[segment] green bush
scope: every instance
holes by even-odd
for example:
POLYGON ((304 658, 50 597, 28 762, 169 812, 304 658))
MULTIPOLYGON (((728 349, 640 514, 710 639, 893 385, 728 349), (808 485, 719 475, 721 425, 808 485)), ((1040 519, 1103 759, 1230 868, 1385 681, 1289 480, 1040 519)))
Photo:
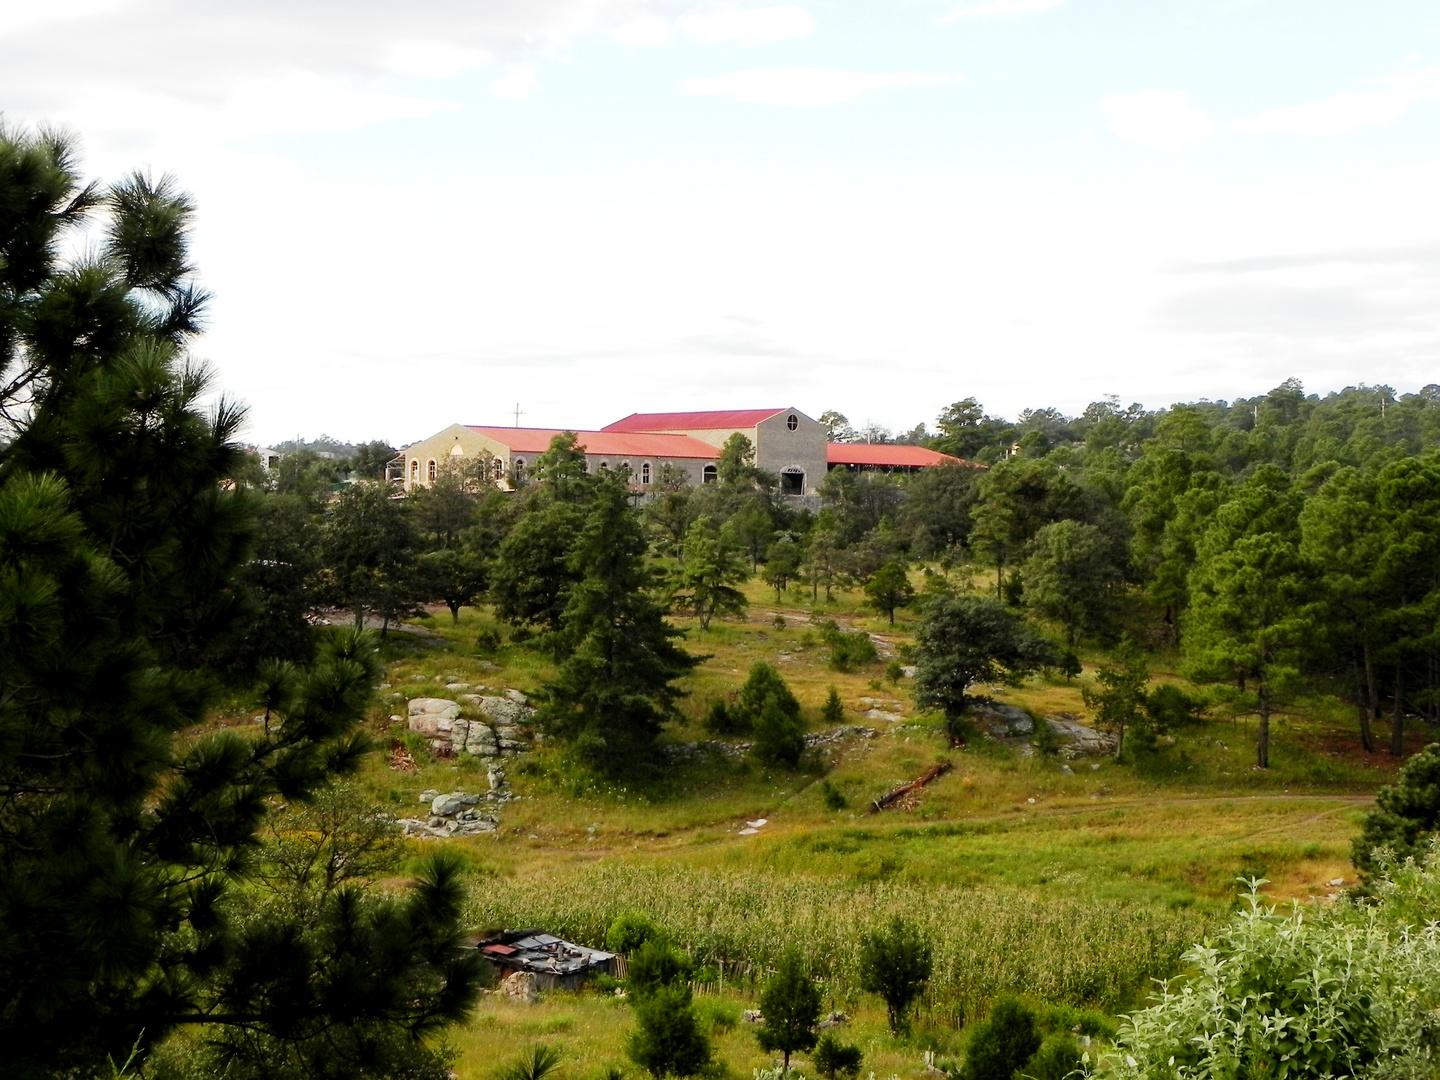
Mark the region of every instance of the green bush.
POLYGON ((859 952, 859 981, 861 989, 877 994, 886 1003, 888 1023, 892 1033, 899 1034, 908 1030, 908 1009, 930 978, 933 968, 933 950, 920 930, 896 915, 883 929, 865 935, 861 940, 859 952))
POLYGON ((798 716, 798 703, 795 714, 788 713, 773 693, 766 697, 753 726, 754 741, 752 751, 758 760, 765 764, 781 766, 788 769, 796 769, 805 748, 803 732, 798 716))
POLYGON ((1019 1071, 1019 1075, 1031 1080, 1063 1080, 1082 1068, 1082 1055, 1075 1038, 1069 1032, 1057 1032, 1045 1037, 1039 1048, 1019 1071))
POLYGON ((662 936, 660 930, 647 916, 634 912, 626 912, 613 919, 605 935, 605 944, 608 951, 627 956, 645 944, 662 936))
POLYGON ((821 782, 820 788, 822 801, 825 807, 833 812, 845 809, 848 805, 848 800, 828 779, 821 782))
POLYGON ((844 722, 844 707, 836 689, 833 685, 829 687, 828 695, 821 711, 821 719, 824 724, 830 726, 838 725, 844 722))
POLYGON ((711 1059, 711 1048, 693 1008, 691 990, 682 984, 661 987, 634 1002, 637 1026, 627 1039, 627 1052, 631 1059, 654 1076, 692 1076, 704 1069, 711 1059))
POLYGON ((633 998, 642 998, 650 996, 664 988, 687 984, 694 970, 694 964, 689 955, 657 937, 646 941, 629 958, 627 981, 629 992, 633 998))
POLYGON ((801 706, 776 668, 763 661, 757 661, 752 665, 745 683, 731 712, 738 715, 735 722, 743 725, 746 731, 752 730, 759 721, 767 700, 773 698, 781 713, 799 725, 801 706))
POLYGON ((1036 1028, 1036 1015, 1021 1001, 1011 995, 1002 995, 995 1002, 988 1017, 972 1027, 967 1040, 966 1055, 961 1080, 1011 1080, 1017 1070, 1026 1065, 1039 1048, 1042 1040, 1036 1028))
POLYGON ((704 728, 712 734, 726 736, 750 734, 750 718, 738 710, 730 708, 723 699, 718 699, 712 703, 704 721, 704 728))
POLYGON ((862 1060, 862 1052, 857 1046, 840 1043, 827 1033, 820 1037, 811 1056, 812 1065, 816 1072, 827 1080, 836 1080, 843 1077, 853 1078, 858 1076, 862 1060))

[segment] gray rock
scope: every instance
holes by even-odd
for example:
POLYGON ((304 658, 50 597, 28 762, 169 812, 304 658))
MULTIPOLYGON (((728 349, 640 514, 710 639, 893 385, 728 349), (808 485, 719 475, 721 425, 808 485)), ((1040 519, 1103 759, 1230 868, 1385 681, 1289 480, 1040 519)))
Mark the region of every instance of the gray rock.
POLYGON ((533 711, 526 705, 506 697, 490 696, 482 696, 478 702, 479 712, 497 726, 504 725, 512 726, 527 722, 533 711))
POLYGON ((436 829, 444 827, 445 819, 437 816, 432 816, 428 821, 429 828, 436 829))
POLYGON ((377 685, 377 690, 386 690, 391 689, 392 684, 388 682, 382 682, 377 685))
POLYGON ((470 721, 467 726, 467 732, 462 746, 463 752, 480 757, 492 757, 498 754, 500 748, 494 731, 487 725, 479 721, 470 721))
POLYGON ((522 692, 517 689, 505 689, 504 696, 509 700, 522 705, 528 704, 528 697, 522 692))
POLYGON ((439 795, 432 801, 431 808, 432 815, 448 817, 452 816, 466 807, 463 798, 463 793, 457 792, 449 794, 439 795))
POLYGON ((1096 756, 1114 753, 1117 743, 1116 736, 1099 731, 1082 723, 1074 715, 1061 713, 1046 718, 1052 729, 1065 742, 1060 749, 1061 756, 1072 759, 1083 756, 1096 756))
POLYGON ((1014 706, 995 704, 980 706, 974 711, 977 719, 993 735, 999 738, 1031 736, 1034 730, 1034 721, 1024 710, 1014 706))
POLYGON ((888 722, 898 722, 906 719, 903 713, 887 711, 877 708, 872 708, 860 714, 866 719, 877 720, 888 722))
POLYGON ((470 689, 470 684, 463 682, 452 682, 446 684, 446 690, 451 691, 464 691, 470 689))
POLYGON ((1074 770, 1068 765, 1061 765, 1060 770, 1063 774, 1072 776, 1075 775, 1074 770))
POLYGON ((435 789, 428 789, 419 794, 419 802, 426 804, 431 803, 440 793, 435 789))
POLYGON ((431 738, 443 737, 448 740, 454 721, 460 717, 460 706, 453 701, 437 698, 416 698, 409 701, 408 712, 409 718, 408 725, 409 729, 431 738))
POLYGON ((490 791, 492 793, 501 789, 506 785, 506 778, 503 768, 496 765, 491 765, 487 771, 487 775, 490 791))

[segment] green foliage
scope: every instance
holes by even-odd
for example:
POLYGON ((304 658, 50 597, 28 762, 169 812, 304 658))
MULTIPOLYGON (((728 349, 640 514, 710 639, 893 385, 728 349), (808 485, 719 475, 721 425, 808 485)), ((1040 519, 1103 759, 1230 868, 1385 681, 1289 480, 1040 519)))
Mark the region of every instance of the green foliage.
POLYGON ((812 1064, 817 1074, 829 1080, 858 1077, 862 1060, 862 1053, 859 1047, 841 1043, 828 1033, 821 1036, 816 1044, 811 1057, 812 1064))
POLYGON ((798 718, 798 709, 793 713, 787 710, 774 694, 767 694, 758 716, 752 725, 754 738, 752 752, 761 763, 793 769, 797 767, 805 748, 803 726, 798 718))
POLYGON ((777 669, 772 665, 763 661, 756 661, 751 667, 736 703, 731 710, 731 724, 737 733, 752 731, 759 720, 767 700, 773 699, 780 712, 799 728, 801 706, 777 669))
POLYGON ((1010 1080, 1026 1065, 1041 1046, 1042 1039, 1036 1028, 1036 1014, 1018 999, 1008 994, 997 999, 986 1019, 974 1025, 967 1035, 965 1060, 960 1080, 1010 1080))
POLYGON ((627 1053, 632 1060, 654 1076, 692 1076, 704 1069, 711 1059, 711 1048, 693 1008, 691 991, 684 985, 666 985, 634 1002, 637 1028, 627 1039, 627 1053))
POLYGON ((1155 1004, 1125 1018, 1119 1034, 1120 1052, 1111 1064, 1111 1075, 1126 1080, 1157 1076, 1212 1078, 1244 1076, 1431 1076, 1437 1068, 1433 1012, 1440 999, 1440 929, 1432 920, 1440 898, 1440 870, 1432 856, 1420 864, 1385 864, 1368 903, 1342 900, 1329 907, 1296 907, 1284 913, 1263 904, 1253 890, 1228 926, 1183 957, 1189 975, 1164 986, 1155 1004))
POLYGON ((625 912, 615 918, 610 924, 605 935, 605 945, 609 951, 622 955, 628 956, 650 941, 659 939, 663 936, 655 923, 645 915, 635 912, 625 912))
POLYGON ((834 685, 830 685, 827 696, 821 710, 821 720, 825 725, 834 726, 844 722, 844 708, 841 699, 834 685))
POLYGON ((885 1002, 890 1030, 896 1035, 908 1030, 908 1015, 911 1004, 929 981, 933 968, 933 955, 931 945, 919 929, 896 915, 883 929, 868 933, 861 939, 858 959, 860 988, 876 994, 885 1002))
POLYGON ((820 790, 823 805, 829 810, 836 811, 845 809, 848 805, 848 800, 828 779, 822 781, 820 790))
POLYGON ((969 688, 978 684, 1019 685, 1023 678, 1054 660, 1054 648, 997 600, 970 594, 932 600, 916 633, 915 655, 917 670, 914 691, 918 704, 943 710, 952 739, 959 734, 965 712, 974 698, 969 688))
POLYGON ((458 623, 460 608, 473 603, 484 591, 488 583, 489 565, 481 555, 458 544, 427 553, 421 557, 418 570, 426 595, 444 603, 451 612, 453 622, 458 623))
POLYGON ((829 651, 828 664, 834 670, 844 673, 851 673, 878 660, 878 653, 868 634, 863 631, 846 632, 834 620, 824 619, 817 624, 829 651))
POLYGON ((693 974, 695 966, 688 954, 672 945, 661 937, 653 936, 643 940, 637 949, 630 954, 627 978, 628 993, 638 1001, 655 993, 662 988, 685 985, 693 974))
POLYGON ((555 634, 560 630, 570 593, 583 572, 569 558, 572 546, 585 523, 585 510, 571 502, 557 501, 531 511, 521 518, 501 543, 491 569, 491 597, 496 615, 501 619, 518 627, 540 627, 555 634))
POLYGON ((1083 1063, 1081 1051, 1074 1037, 1068 1032, 1054 1032, 1044 1038, 1039 1047, 1024 1066, 1017 1070, 1017 1075, 1029 1080, 1064 1080, 1071 1075, 1083 1075, 1083 1063))
POLYGON ((731 1030, 739 1024, 742 1018, 742 1011, 738 1003, 723 997, 711 996, 703 999, 696 1007, 697 1016, 702 1028, 708 1031, 723 1030, 731 1030))
POLYGON ((764 580, 776 590, 776 599, 779 600, 789 584, 799 573, 803 551, 801 546, 792 536, 783 534, 766 548, 764 571, 764 580))
POLYGON ((1220 691, 1238 708, 1258 714, 1256 765, 1265 769, 1269 763, 1269 722, 1276 702, 1296 690, 1305 649, 1318 634, 1312 591, 1315 566, 1299 550, 1298 518, 1300 498, 1280 469, 1269 465, 1256 471, 1219 510, 1197 547, 1197 564, 1190 576, 1191 607, 1184 625, 1183 642, 1191 678, 1222 684, 1220 691))
POLYGON ((868 601, 878 612, 888 615, 890 624, 894 625, 894 613, 897 608, 908 606, 913 600, 915 592, 903 565, 897 562, 888 562, 867 581, 863 589, 868 601))
POLYGON ((418 538, 402 503, 391 498, 390 487, 380 482, 367 481, 350 485, 334 500, 326 514, 321 539, 326 578, 334 603, 352 609, 357 629, 368 614, 380 617, 386 624, 419 612, 419 604, 426 598, 426 588, 417 566, 418 538))
POLYGON ((674 702, 683 694, 673 683, 699 662, 674 643, 683 634, 664 621, 661 606, 649 595, 650 578, 644 563, 646 544, 638 518, 629 507, 624 479, 610 476, 598 484, 591 511, 566 563, 577 579, 570 592, 557 641, 565 655, 554 678, 543 686, 543 703, 536 720, 570 743, 579 760, 610 776, 643 771, 655 760, 655 741, 665 721, 680 718, 674 702))
POLYGON ((1376 806, 1365 815, 1360 835, 1353 840, 1352 857, 1353 864, 1368 875, 1376 873, 1380 867, 1376 852, 1383 849, 1388 857, 1397 859, 1420 858, 1429 850, 1431 840, 1440 830, 1440 743, 1432 743, 1405 763, 1394 783, 1381 788, 1376 796, 1376 806))
POLYGON ((694 613, 702 629, 708 629, 713 617, 728 615, 743 615, 747 604, 745 597, 736 587, 749 577, 749 570, 740 552, 727 542, 708 519, 703 519, 691 525, 685 537, 679 565, 671 589, 671 603, 694 613))
POLYGON ((1055 620, 1065 629, 1067 644, 1072 648, 1082 635, 1106 635, 1116 618, 1123 581, 1123 551, 1095 526, 1069 519, 1041 527, 1029 544, 1029 555, 1024 566, 1025 604, 1044 617, 1055 620))
POLYGON ((564 1057, 558 1048, 545 1043, 535 1044, 531 1050, 516 1061, 502 1068, 496 1075, 496 1080, 543 1080, 557 1069, 564 1057))
POLYGON ((808 1050, 816 1044, 815 1026, 819 1021, 822 1001, 819 989, 809 973, 799 952, 791 947, 781 954, 775 973, 767 982, 760 996, 760 1010, 764 1019, 756 1034, 761 1049, 770 1052, 780 1051, 784 1058, 783 1070, 788 1072, 792 1052, 808 1050))
POLYGON ((1127 638, 1116 652, 1117 664, 1100 666, 1095 675, 1097 686, 1082 686, 1082 696, 1086 706, 1094 711, 1096 723, 1103 729, 1117 734, 1116 759, 1123 756, 1127 729, 1133 733, 1133 741, 1140 750, 1153 749, 1156 730, 1149 724, 1147 688, 1149 677, 1149 670, 1143 655, 1133 642, 1127 638))
POLYGON ((262 836, 273 804, 311 801, 334 776, 354 771, 369 746, 362 729, 377 673, 374 639, 364 633, 331 631, 319 638, 313 664, 288 667, 254 639, 240 569, 251 556, 256 494, 230 482, 247 470, 235 438, 244 414, 225 399, 211 402, 208 374, 185 356, 206 301, 187 258, 191 203, 169 178, 82 187, 65 138, 0 131, 0 499, 0 811, 0 1038, 8 1076, 94 1076, 121 1060, 139 1068, 180 1025, 194 1026, 236 1076, 256 1076, 263 1055, 281 1076, 319 1067, 359 1077, 436 1063, 423 1042, 473 1005, 478 971, 459 934, 460 875, 453 861, 435 860, 407 896, 373 897, 354 884, 277 891, 247 882, 248 869, 273 870, 262 836), (241 730, 205 725, 216 700, 216 663, 238 640, 265 666, 270 723, 241 730), (87 254, 70 264, 61 253, 80 248, 87 254))
POLYGON ((704 718, 704 728, 711 733, 719 735, 743 735, 751 732, 747 717, 727 705, 724 699, 716 699, 711 705, 704 718))

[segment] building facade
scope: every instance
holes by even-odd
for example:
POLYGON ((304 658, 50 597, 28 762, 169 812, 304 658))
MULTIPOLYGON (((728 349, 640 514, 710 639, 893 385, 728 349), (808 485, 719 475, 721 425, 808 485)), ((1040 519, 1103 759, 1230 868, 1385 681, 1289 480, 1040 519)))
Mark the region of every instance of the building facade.
MULTIPOLYGON (((774 409, 634 414, 596 431, 574 432, 592 473, 619 468, 627 471, 633 485, 644 491, 659 482, 663 469, 680 472, 693 485, 717 482, 720 449, 731 436, 743 433, 755 449, 755 466, 778 476, 782 495, 815 495, 830 467, 911 471, 919 468, 961 461, 923 448, 827 442, 827 427, 795 408, 774 409)), ((525 480, 560 429, 453 425, 403 451, 392 463, 388 475, 407 492, 432 484, 449 463, 462 462, 506 490, 525 480)))

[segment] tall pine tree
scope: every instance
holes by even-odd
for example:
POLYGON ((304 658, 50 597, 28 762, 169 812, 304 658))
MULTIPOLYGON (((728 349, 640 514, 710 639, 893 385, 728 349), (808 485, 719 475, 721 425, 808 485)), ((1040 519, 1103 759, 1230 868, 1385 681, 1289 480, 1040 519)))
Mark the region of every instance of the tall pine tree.
MULTIPOLYGON (((0 711, 0 1041, 9 1077, 91 1075, 139 1046, 142 1055, 180 1024, 237 1026, 297 1048, 316 1032, 372 1030, 410 1040, 467 1011, 477 977, 458 937, 458 870, 438 865, 401 909, 346 893, 324 927, 298 921, 250 924, 233 893, 271 799, 304 800, 336 773, 353 769, 368 746, 359 729, 376 676, 367 637, 351 633, 329 639, 316 667, 287 677, 275 724, 193 735, 216 691, 208 666, 219 646, 241 634, 252 611, 236 581, 252 532, 252 503, 225 483, 241 466, 233 438, 243 414, 227 402, 202 412, 208 379, 185 355, 204 301, 185 256, 190 203, 171 183, 137 175, 109 189, 81 185, 65 138, 0 130, 0 422, 0 711), (57 255, 69 231, 99 217, 91 253, 70 263, 57 255), (364 983, 334 979, 352 948, 376 961, 364 983)), ((369 1042, 341 1039, 305 1058, 346 1075, 374 1075, 369 1042)))
POLYGON ((676 703, 683 693, 672 683, 699 662, 675 644, 683 633, 665 622, 662 609, 652 596, 653 576, 645 564, 646 539, 639 519, 630 506, 624 477, 605 476, 599 482, 591 509, 568 557, 569 569, 580 577, 571 588, 558 635, 563 659, 555 678, 545 686, 540 721, 571 744, 578 756, 596 769, 612 775, 637 772, 655 760, 655 743, 665 721, 677 717, 676 703))

